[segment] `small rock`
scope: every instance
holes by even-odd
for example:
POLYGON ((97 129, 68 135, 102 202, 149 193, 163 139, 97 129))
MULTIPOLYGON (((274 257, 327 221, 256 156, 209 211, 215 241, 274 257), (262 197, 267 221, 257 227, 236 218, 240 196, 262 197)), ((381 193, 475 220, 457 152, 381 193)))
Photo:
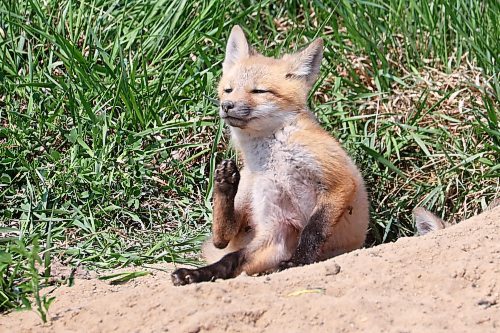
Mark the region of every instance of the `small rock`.
POLYGON ((197 333, 201 331, 201 327, 197 325, 195 325, 189 328, 188 329, 187 331, 190 333, 197 333))
POLYGON ((329 265, 325 266, 325 275, 327 276, 336 275, 340 272, 341 268, 338 264, 334 262, 335 263, 333 263, 329 265))
POLYGON ((481 306, 486 309, 497 304, 496 300, 495 300, 482 299, 477 302, 477 305, 481 306))

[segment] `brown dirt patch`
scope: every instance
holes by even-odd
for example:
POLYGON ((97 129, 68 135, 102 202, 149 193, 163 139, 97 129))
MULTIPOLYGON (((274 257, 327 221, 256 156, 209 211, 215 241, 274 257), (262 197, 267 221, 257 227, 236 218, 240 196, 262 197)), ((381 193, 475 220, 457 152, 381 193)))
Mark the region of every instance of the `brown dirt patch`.
POLYGON ((0 332, 224 332, 351 332, 355 331, 374 332, 498 332, 500 328, 500 207, 497 208, 454 226, 422 237, 401 238, 397 242, 360 250, 320 263, 261 277, 242 276, 232 280, 181 287, 172 286, 167 273, 158 271, 148 276, 134 280, 123 285, 113 286, 95 279, 77 280, 74 287, 61 287, 53 293, 57 298, 50 308, 50 323, 42 324, 35 312, 19 312, 1 316, 0 332))

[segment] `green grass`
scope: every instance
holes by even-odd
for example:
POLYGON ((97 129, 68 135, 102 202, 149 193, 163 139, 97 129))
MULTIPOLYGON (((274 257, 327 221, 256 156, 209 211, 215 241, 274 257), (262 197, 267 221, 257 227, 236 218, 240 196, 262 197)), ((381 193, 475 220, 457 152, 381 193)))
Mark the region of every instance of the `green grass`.
POLYGON ((38 289, 49 283, 50 264, 56 259, 65 263, 103 269, 157 262, 197 262, 197 251, 210 226, 211 173, 220 159, 233 156, 217 114, 215 87, 220 74, 225 42, 232 25, 242 24, 252 44, 271 57, 301 46, 319 35, 325 39, 325 55, 321 78, 312 92, 311 105, 323 126, 340 139, 362 169, 371 195, 372 213, 369 246, 415 233, 410 210, 421 203, 445 218, 458 221, 481 211, 498 194, 500 133, 498 127, 500 4, 495 0, 421 1, 273 1, 93 0, 79 1, 2 0, 0 7, 0 311, 29 305, 29 296, 34 294, 40 314, 50 302, 38 289))

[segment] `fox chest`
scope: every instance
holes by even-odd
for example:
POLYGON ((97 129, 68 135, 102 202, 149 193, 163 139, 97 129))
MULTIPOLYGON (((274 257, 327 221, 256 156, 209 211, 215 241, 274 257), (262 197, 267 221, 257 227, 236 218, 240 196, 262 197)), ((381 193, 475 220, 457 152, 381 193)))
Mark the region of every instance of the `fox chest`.
POLYGON ((316 161, 309 151, 298 145, 292 145, 276 140, 269 142, 257 142, 253 150, 255 154, 246 157, 246 166, 242 171, 239 194, 250 203, 254 223, 277 223, 284 222, 293 224, 300 228, 306 225, 316 204, 319 188, 321 173, 316 161))

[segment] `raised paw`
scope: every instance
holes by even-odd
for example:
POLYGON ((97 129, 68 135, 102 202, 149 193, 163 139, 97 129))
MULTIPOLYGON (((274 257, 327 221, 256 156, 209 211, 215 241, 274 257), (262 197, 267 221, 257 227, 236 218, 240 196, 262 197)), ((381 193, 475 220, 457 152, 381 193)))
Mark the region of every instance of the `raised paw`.
POLYGON ((218 166, 215 171, 215 184, 217 189, 227 194, 231 194, 235 195, 236 193, 240 178, 240 175, 236 163, 232 160, 223 160, 218 166))
POLYGON ((172 281, 175 286, 180 286, 198 282, 198 274, 197 270, 193 269, 180 268, 180 269, 175 270, 171 275, 171 277, 172 281))

